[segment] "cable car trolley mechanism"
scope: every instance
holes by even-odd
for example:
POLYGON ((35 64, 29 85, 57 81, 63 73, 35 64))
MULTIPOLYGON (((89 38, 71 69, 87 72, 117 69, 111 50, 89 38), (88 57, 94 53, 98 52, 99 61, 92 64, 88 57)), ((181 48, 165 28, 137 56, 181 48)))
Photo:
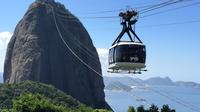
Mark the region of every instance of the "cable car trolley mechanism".
POLYGON ((146 64, 145 66, 146 56, 146 48, 145 46, 140 39, 136 34, 132 27, 137 21, 138 14, 136 11, 132 10, 129 10, 125 12, 122 12, 118 15, 120 16, 122 21, 121 24, 123 27, 121 32, 112 45, 109 49, 109 53, 108 64, 109 64, 108 68, 108 72, 113 73, 121 73, 125 72, 126 73, 141 74, 141 71, 146 71, 148 70, 145 70, 146 64), (126 32, 130 40, 128 41, 121 41, 121 39, 126 32), (131 34, 132 32, 132 36, 131 34))

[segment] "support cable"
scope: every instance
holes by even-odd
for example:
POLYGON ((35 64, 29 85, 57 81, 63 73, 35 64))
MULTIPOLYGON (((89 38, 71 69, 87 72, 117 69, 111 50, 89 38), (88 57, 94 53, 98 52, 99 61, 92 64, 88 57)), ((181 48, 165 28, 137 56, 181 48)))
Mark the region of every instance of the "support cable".
MULTIPOLYGON (((189 1, 194 1, 192 0, 171 0, 157 4, 153 5, 151 5, 147 8, 137 11, 141 14, 148 12, 153 11, 157 9, 159 9, 170 5, 182 2, 189 1)), ((93 19, 115 19, 119 17, 117 16, 84 16, 82 17, 78 17, 78 18, 83 19, 90 19, 88 20, 93 19)), ((74 17, 67 17, 63 16, 66 18, 73 19, 78 19, 74 17)), ((61 16, 63 15, 56 14, 56 15, 61 16)), ((152 15, 150 14, 148 15, 146 16, 148 16, 152 15)), ((101 12, 105 12, 107 11, 103 11, 101 12)), ((145 7, 147 7, 146 5, 145 7)), ((120 11, 119 9, 118 11, 120 11)))
POLYGON ((161 14, 172 11, 184 8, 197 5, 200 5, 200 2, 197 2, 189 4, 182 6, 178 7, 169 9, 162 11, 161 11, 154 13, 142 16, 138 17, 140 18, 143 18, 155 15, 160 14, 161 14))
POLYGON ((139 11, 140 15, 141 14, 148 12, 153 11, 157 9, 158 9, 171 5, 176 4, 181 2, 190 1, 192 0, 175 0, 177 1, 173 0, 169 0, 169 1, 158 4, 149 8, 144 9, 139 11))
MULTIPOLYGON (((137 81, 135 80, 136 83, 143 85, 143 87, 144 87, 149 90, 167 99, 180 105, 194 112, 199 112, 199 109, 191 107, 192 106, 189 106, 183 102, 177 100, 161 92, 154 89, 149 86, 148 86, 142 82, 141 81, 137 81)), ((140 79, 140 78, 134 75, 136 78, 140 79)))
POLYGON ((88 68, 94 72, 101 77, 102 77, 102 74, 98 72, 85 62, 73 51, 65 41, 62 35, 58 26, 57 21, 55 15, 54 9, 50 4, 50 6, 52 9, 53 16, 55 25, 60 38, 64 44, 73 55, 82 63, 88 68))

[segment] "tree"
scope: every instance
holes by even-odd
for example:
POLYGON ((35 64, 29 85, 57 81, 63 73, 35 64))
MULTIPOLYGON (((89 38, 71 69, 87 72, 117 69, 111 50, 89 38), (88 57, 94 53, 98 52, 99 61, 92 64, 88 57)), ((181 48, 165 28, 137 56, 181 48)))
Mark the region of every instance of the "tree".
POLYGON ((161 112, 171 112, 171 110, 168 105, 163 105, 161 109, 161 112))
POLYGON ((150 108, 149 107, 149 112, 159 112, 158 109, 159 111, 158 107, 153 104, 152 104, 150 108))
POLYGON ((171 112, 176 112, 175 109, 172 109, 171 112))
POLYGON ((145 112, 144 106, 140 106, 137 108, 137 112, 145 112))
POLYGON ((24 93, 17 97, 13 100, 13 107, 10 109, 4 109, 0 112, 111 112, 111 111, 103 109, 97 109, 95 110, 82 104, 78 105, 80 106, 76 108, 68 108, 58 104, 54 102, 50 99, 49 99, 44 96, 40 94, 33 95, 32 93, 24 93))
POLYGON ((34 95, 30 93, 25 93, 21 95, 14 100, 13 101, 13 109, 11 109, 15 112, 68 112, 70 109, 65 108, 64 106, 58 105, 54 103, 45 97, 39 94, 34 95))
POLYGON ((136 112, 134 107, 133 106, 129 106, 128 111, 129 112, 136 112))

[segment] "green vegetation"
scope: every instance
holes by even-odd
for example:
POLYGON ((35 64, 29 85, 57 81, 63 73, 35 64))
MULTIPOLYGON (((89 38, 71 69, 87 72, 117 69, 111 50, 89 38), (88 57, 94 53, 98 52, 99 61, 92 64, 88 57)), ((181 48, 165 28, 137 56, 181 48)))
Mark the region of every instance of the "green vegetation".
MULTIPOLYGON (((0 84, 0 112, 110 112, 112 111, 101 109, 93 109, 81 103, 75 99, 61 91, 50 85, 47 85, 42 83, 30 81, 25 81, 18 84, 0 84)), ((150 108, 145 110, 144 106, 140 106, 135 109, 132 105, 128 108, 128 112, 159 112, 159 108, 155 105, 152 104, 150 108)), ((175 110, 170 109, 168 105, 163 105, 163 106, 160 110, 160 112, 175 112, 175 110)))
POLYGON ((137 108, 137 112, 145 112, 144 106, 140 106, 137 108))
POLYGON ((58 105, 52 102, 43 96, 39 94, 34 95, 30 93, 25 93, 21 95, 20 96, 13 100, 13 105, 12 109, 5 109, 2 111, 9 112, 35 112, 48 111, 65 112, 69 111, 70 110, 64 107, 65 106, 58 105))
POLYGON ((57 89, 52 86, 36 82, 30 81, 24 81, 24 82, 17 84, 4 84, 0 85, 0 102, 1 112, 110 112, 110 111, 102 109, 93 109, 82 104, 81 103, 70 96, 65 94, 65 93, 57 89))
POLYGON ((168 105, 163 105, 163 106, 160 110, 160 111, 159 110, 159 109, 156 105, 152 104, 149 108, 150 109, 145 109, 144 106, 141 106, 137 107, 137 111, 134 110, 136 109, 132 106, 129 106, 128 111, 128 112, 174 112, 176 111, 174 109, 170 109, 168 105))
POLYGON ((129 106, 128 111, 129 112, 136 112, 134 107, 133 106, 129 106))
POLYGON ((162 109, 161 107, 161 112, 175 112, 175 110, 174 109, 170 109, 168 105, 163 105, 162 109))
POLYGON ((149 112, 160 112, 158 111, 159 109, 159 108, 153 104, 152 104, 150 108, 149 107, 149 112))

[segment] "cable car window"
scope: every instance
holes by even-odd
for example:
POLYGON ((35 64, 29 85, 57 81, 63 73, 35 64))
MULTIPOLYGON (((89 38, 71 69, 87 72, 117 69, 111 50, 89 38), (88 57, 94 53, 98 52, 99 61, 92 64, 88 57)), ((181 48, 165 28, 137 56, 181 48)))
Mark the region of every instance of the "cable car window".
POLYGON ((129 58, 128 54, 129 52, 128 53, 129 47, 128 45, 119 45, 121 46, 117 46, 116 49, 116 62, 128 62, 129 58))
POLYGON ((139 55, 140 59, 139 62, 141 63, 145 63, 146 54, 146 50, 145 46, 140 46, 140 51, 139 55))
POLYGON ((129 61, 132 62, 138 62, 139 60, 138 54, 139 52, 138 46, 134 45, 129 45, 129 61))
POLYGON ((115 63, 114 62, 114 57, 113 59, 114 55, 114 48, 111 48, 109 51, 109 64, 115 63))
POLYGON ((142 63, 145 62, 146 53, 145 48, 145 46, 139 45, 129 45, 129 54, 130 62, 138 63, 142 63))

